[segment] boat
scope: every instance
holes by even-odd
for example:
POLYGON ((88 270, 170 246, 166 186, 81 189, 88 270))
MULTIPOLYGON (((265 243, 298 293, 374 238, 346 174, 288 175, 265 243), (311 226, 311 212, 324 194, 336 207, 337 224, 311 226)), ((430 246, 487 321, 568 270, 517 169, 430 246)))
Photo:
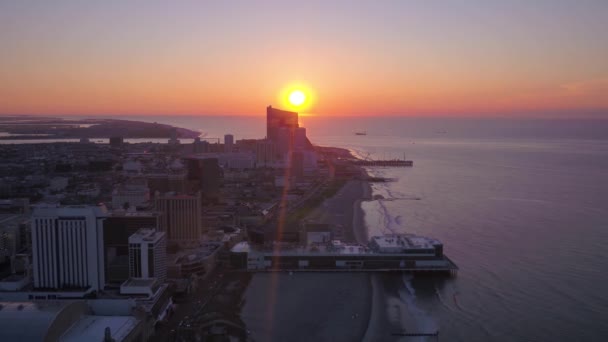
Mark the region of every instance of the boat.
POLYGON ((355 131, 355 135, 362 136, 368 135, 367 134, 367 132, 363 130, 359 131, 355 131))

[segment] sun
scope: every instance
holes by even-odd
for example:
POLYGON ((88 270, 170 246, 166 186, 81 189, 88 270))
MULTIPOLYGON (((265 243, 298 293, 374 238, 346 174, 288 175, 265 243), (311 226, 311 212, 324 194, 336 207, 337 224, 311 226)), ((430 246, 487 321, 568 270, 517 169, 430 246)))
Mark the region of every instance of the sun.
POLYGON ((306 100, 306 96, 303 91, 299 90, 295 90, 291 92, 290 93, 288 98, 290 103, 295 106, 301 106, 306 100))

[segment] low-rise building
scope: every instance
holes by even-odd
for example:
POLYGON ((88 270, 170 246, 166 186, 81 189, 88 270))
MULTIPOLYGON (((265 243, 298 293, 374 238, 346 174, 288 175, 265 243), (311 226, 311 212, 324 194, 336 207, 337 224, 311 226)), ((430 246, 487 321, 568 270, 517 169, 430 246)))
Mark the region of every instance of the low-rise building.
POLYGON ((217 263, 218 252, 220 251, 222 244, 215 242, 211 242, 199 247, 181 251, 179 253, 168 256, 168 277, 176 279, 183 278, 187 278, 193 276, 203 277, 214 269, 217 263))

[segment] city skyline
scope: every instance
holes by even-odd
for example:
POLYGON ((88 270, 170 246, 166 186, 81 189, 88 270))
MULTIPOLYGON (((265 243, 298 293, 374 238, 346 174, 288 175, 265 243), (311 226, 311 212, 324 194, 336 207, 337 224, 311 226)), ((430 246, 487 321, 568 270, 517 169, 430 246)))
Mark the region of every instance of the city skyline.
POLYGON ((463 4, 384 1, 377 3, 324 2, 290 3, 271 2, 230 4, 189 2, 170 5, 151 1, 145 4, 112 2, 81 4, 72 0, 37 4, 16 2, 0 4, 0 39, 4 52, 0 65, 0 114, 89 115, 263 115, 262 106, 273 104, 280 108, 285 101, 284 89, 297 85, 314 95, 314 102, 300 113, 327 116, 403 115, 407 116, 608 118, 608 100, 604 95, 608 90, 608 44, 603 34, 608 31, 608 3, 599 1, 544 1, 535 3, 470 1, 463 4))

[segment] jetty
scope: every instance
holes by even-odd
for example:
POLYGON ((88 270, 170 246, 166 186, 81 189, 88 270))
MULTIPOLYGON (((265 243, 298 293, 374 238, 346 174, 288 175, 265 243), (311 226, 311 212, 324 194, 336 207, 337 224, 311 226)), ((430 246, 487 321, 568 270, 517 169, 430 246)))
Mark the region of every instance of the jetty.
POLYGON ((413 160, 406 160, 394 159, 392 160, 359 160, 353 161, 354 166, 355 165, 361 166, 376 167, 413 167, 413 160))

